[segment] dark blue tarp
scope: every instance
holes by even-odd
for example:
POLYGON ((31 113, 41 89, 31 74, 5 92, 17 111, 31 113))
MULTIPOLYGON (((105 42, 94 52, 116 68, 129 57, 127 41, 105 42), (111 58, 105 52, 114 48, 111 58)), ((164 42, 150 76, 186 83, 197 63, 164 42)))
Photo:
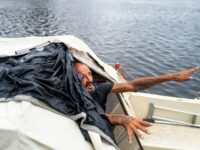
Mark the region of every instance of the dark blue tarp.
MULTIPOLYGON (((114 139, 105 121, 107 118, 104 113, 103 109, 91 98, 89 94, 85 89, 82 84, 81 79, 74 69, 73 65, 73 61, 71 57, 68 52, 68 48, 62 43, 52 43, 48 45, 43 47, 43 50, 38 51, 36 48, 29 52, 29 53, 17 56, 8 56, 0 58, 0 97, 8 98, 13 97, 17 95, 28 95, 36 98, 44 102, 53 108, 67 115, 75 115, 84 112, 88 115, 87 116, 85 123, 91 125, 93 125, 97 127, 110 137, 114 139)), ((81 129, 86 139, 88 140, 88 133, 81 129)), ((76 122, 80 125, 80 119, 76 122)))

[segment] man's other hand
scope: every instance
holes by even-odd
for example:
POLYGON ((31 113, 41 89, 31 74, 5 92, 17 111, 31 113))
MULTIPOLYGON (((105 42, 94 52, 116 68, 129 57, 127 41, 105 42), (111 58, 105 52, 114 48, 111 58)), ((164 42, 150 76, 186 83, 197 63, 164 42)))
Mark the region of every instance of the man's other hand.
POLYGON ((150 134, 150 131, 145 128, 153 125, 152 124, 148 122, 133 118, 133 117, 127 115, 119 114, 106 114, 106 115, 109 119, 112 124, 115 125, 123 125, 127 131, 129 142, 130 143, 132 143, 132 134, 135 133, 136 133, 136 134, 139 138, 143 139, 143 137, 139 131, 137 130, 140 130, 146 133, 146 134, 150 134))
POLYGON ((125 116, 123 119, 123 126, 126 128, 128 136, 129 142, 130 143, 132 143, 132 136, 133 132, 137 134, 136 135, 141 139, 145 139, 144 138, 140 132, 137 130, 140 130, 146 133, 147 134, 151 134, 150 131, 145 128, 146 127, 152 126, 152 124, 148 122, 133 118, 134 117, 129 116, 125 116))

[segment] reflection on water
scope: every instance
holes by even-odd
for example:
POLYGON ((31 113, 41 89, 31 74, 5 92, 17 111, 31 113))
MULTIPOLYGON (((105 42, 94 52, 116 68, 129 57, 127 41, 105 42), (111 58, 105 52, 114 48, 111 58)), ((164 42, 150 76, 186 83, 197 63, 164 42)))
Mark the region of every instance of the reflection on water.
MULTIPOLYGON (((1 0, 0 7, 0 37, 40 36, 72 34, 84 40, 99 57, 104 61, 108 63, 120 62, 125 68, 129 72, 136 78, 147 76, 158 75, 170 72, 175 72, 200 65, 200 6, 199 0, 55 0, 1 0)), ((181 97, 194 98, 200 90, 200 79, 199 72, 194 74, 194 80, 186 83, 179 83, 171 82, 160 85, 150 89, 150 93, 181 97)))

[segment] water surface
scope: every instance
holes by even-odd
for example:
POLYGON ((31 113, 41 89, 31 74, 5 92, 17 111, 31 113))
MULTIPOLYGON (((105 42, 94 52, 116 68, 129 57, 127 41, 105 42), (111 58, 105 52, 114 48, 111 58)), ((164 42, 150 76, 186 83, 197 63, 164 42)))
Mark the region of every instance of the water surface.
MULTIPOLYGON (((196 0, 1 0, 0 7, 0 37, 7 37, 43 36, 72 34, 85 41, 88 45, 104 62, 111 63, 117 62, 121 63, 128 72, 135 78, 159 75, 171 72, 175 72, 200 66, 200 1, 196 0)), ((194 98, 200 90, 200 70, 193 75, 194 79, 193 81, 182 83, 168 82, 149 89, 150 93, 172 96, 194 98)))

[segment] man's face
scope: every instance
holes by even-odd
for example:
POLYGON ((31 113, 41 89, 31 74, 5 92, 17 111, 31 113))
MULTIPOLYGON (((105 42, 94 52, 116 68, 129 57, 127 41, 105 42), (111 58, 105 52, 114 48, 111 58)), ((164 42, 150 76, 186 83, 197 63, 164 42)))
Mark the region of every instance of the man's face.
POLYGON ((90 70, 86 65, 82 64, 78 64, 78 66, 76 63, 75 68, 78 74, 82 75, 83 77, 82 82, 84 87, 85 87, 88 92, 90 92, 94 91, 95 88, 94 87, 93 82, 92 84, 93 80, 92 74, 90 70))

